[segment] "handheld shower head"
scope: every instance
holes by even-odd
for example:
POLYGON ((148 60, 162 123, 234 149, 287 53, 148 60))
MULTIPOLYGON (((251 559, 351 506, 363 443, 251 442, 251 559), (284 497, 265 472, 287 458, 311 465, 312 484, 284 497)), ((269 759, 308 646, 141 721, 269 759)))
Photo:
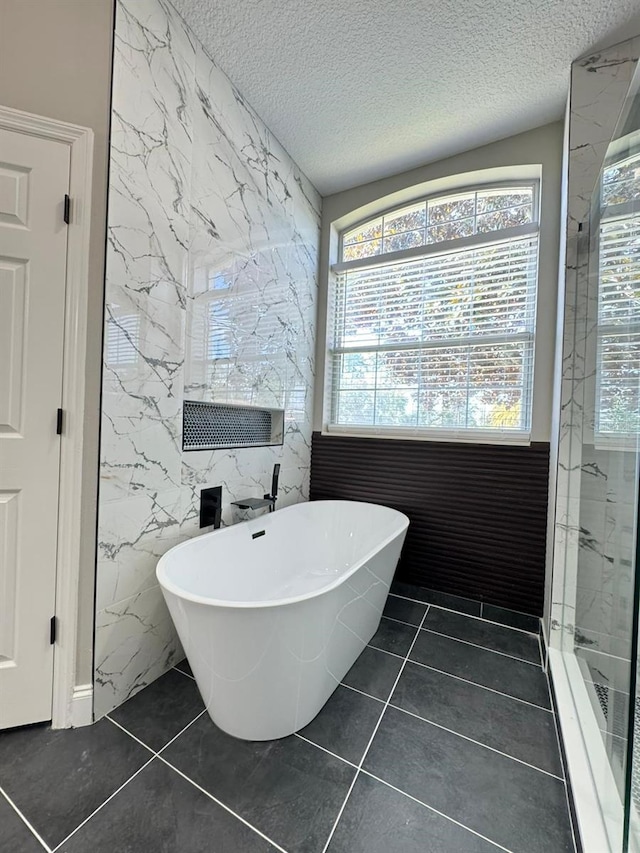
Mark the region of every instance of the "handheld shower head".
POLYGON ((274 500, 277 498, 278 488, 278 483, 281 464, 277 463, 274 465, 272 477, 271 496, 274 500))

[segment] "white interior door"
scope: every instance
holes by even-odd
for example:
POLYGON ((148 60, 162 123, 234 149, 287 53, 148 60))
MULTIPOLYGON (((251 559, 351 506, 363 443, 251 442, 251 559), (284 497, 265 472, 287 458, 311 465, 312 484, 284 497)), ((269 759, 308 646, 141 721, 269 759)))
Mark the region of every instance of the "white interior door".
POLYGON ((64 221, 64 198, 69 186, 70 150, 67 144, 0 129, 0 729, 50 719, 52 704, 53 650, 50 635, 51 619, 55 611, 55 598, 60 439, 56 430, 62 383, 67 227, 64 221))

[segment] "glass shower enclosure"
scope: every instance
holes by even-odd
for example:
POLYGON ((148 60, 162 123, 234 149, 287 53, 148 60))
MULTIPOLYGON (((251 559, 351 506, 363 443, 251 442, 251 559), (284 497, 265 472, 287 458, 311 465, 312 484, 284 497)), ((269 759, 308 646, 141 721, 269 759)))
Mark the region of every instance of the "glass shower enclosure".
MULTIPOLYGON (((564 412, 566 476, 563 577, 553 596, 561 599, 555 610, 556 643, 587 760, 610 852, 640 851, 640 734, 634 738, 639 706, 638 651, 638 530, 640 455, 640 98, 637 72, 632 77, 600 169, 585 206, 586 217, 576 225, 576 288, 564 322, 572 322, 571 387, 564 412)), ((590 851, 589 838, 584 837, 585 849, 590 851)))

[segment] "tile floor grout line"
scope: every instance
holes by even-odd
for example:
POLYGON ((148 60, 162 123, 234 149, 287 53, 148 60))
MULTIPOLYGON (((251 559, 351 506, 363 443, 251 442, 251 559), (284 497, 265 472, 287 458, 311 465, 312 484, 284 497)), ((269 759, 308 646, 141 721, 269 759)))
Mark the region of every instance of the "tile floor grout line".
POLYGON ((195 677, 187 673, 177 667, 177 666, 171 667, 182 675, 194 681, 195 681, 195 677))
MULTIPOLYGON (((390 591, 389 596, 414 603, 425 605, 449 612, 455 613, 459 615, 466 616, 477 619, 481 618, 478 614, 470 614, 463 611, 440 605, 401 595, 397 593, 391 593, 390 591)), ((503 623, 494 623, 498 625, 503 623)), ((502 626, 506 628, 511 626, 502 626)), ((523 629, 514 629, 517 630, 525 630, 523 629)), ((490 620, 482 620, 486 622, 490 620)))
POLYGON ((456 679, 462 681, 471 685, 491 692, 549 713, 554 713, 551 709, 503 692, 469 680, 462 677, 438 668, 429 664, 425 664, 412 659, 407 662, 430 669, 439 673, 456 679))
MULTIPOLYGON (((372 778, 420 805, 438 814, 449 821, 459 826, 469 832, 483 839, 507 853, 512 852, 496 842, 492 841, 471 828, 420 800, 367 770, 360 768, 360 772, 372 778)), ((352 762, 308 739, 296 732, 295 735, 307 743, 320 749, 335 758, 357 769, 359 767, 352 762)), ((403 710, 392 704, 389 706, 399 710, 403 710)), ((369 694, 362 694, 368 697, 369 694)), ((426 719, 425 722, 431 722, 426 719)), ((562 781, 559 777, 552 777, 557 778, 562 781)))
POLYGON ((497 842, 492 840, 473 829, 423 801, 400 789, 387 781, 365 769, 361 769, 361 773, 371 778, 411 800, 416 803, 442 817, 448 821, 456 825, 487 842, 498 849, 504 851, 504 853, 513 853, 510 849, 505 847, 497 842))
POLYGON ((526 660, 526 659, 491 648, 454 636, 450 635, 426 627, 422 629, 424 632, 434 634, 454 641, 463 643, 485 651, 488 651, 538 668, 542 668, 540 664, 526 660))
POLYGON ((156 753, 158 757, 161 757, 161 753, 171 745, 178 738, 191 726, 205 714, 207 709, 205 708, 198 714, 172 738, 156 753))
MULTIPOLYGON (((382 703, 384 706, 371 736, 358 765, 338 755, 297 733, 294 734, 304 741, 354 768, 356 772, 328 839, 323 849, 323 853, 328 849, 346 807, 351 794, 360 773, 367 775, 448 820, 500 849, 510 853, 507 849, 476 832, 468 827, 407 793, 363 769, 363 765, 387 710, 389 706, 401 711, 460 737, 496 752, 532 768, 562 781, 559 777, 491 747, 487 745, 431 721, 395 705, 390 701, 408 662, 432 669, 429 665, 410 660, 410 656, 422 629, 435 634, 440 633, 423 628, 424 623, 432 605, 425 602, 417 602, 427 606, 421 624, 417 626, 387 617, 386 618, 415 629, 415 634, 409 649, 404 657, 395 653, 373 647, 378 651, 391 655, 402 660, 402 665, 397 675, 386 702, 348 685, 342 685, 366 697, 382 703)), ((149 765, 153 759, 157 757, 167 766, 236 818, 279 850, 286 853, 283 849, 251 824, 203 788, 159 754, 166 749, 206 712, 204 708, 200 713, 163 746, 157 753, 107 714, 107 719, 151 753, 151 757, 64 839, 52 851, 37 834, 0 787, 0 791, 6 798, 20 817, 49 852, 54 853, 63 845, 131 781, 149 765)), ((472 682, 467 682, 473 685, 521 702, 543 710, 549 710, 542 707, 472 682)), ((525 663, 531 662, 500 652, 495 652, 525 663)), ((471 645, 476 644, 445 635, 440 635, 471 645)), ((463 681, 467 680, 443 671, 443 674, 463 681)), ((190 675, 178 670, 183 675, 194 680, 190 675)), ((557 723, 554 713, 554 724, 557 723)), ((556 737, 558 737, 557 726, 556 727, 556 737)), ((491 649, 487 651, 496 651, 491 649)))
POLYGON ((347 684, 343 682, 340 682, 339 685, 349 689, 360 694, 364 696, 375 700, 380 703, 384 704, 386 700, 380 698, 347 684))
POLYGON ((385 714, 397 685, 401 677, 411 652, 419 635, 422 626, 430 610, 430 606, 428 604, 420 624, 417 628, 414 637, 401 666, 388 697, 358 765, 353 779, 325 844, 322 849, 322 853, 327 853, 328 849, 345 809, 374 739, 377 733, 385 714))
POLYGON ((122 790, 158 756, 152 754, 148 760, 108 797, 70 833, 55 847, 53 848, 52 853, 56 853, 64 844, 84 826, 112 799, 122 790))
MULTIPOLYGON (((100 811, 105 805, 156 758, 161 758, 160 753, 155 751, 130 732, 123 726, 112 719, 107 715, 104 716, 113 724, 151 753, 151 757, 136 771, 116 790, 107 798, 50 852, 55 853, 64 844, 80 829, 100 811)), ((204 709, 169 741, 163 746, 161 751, 167 747, 201 716, 207 710, 204 709)))
POLYGON ((206 712, 206 708, 201 711, 175 735, 157 751, 153 749, 146 744, 121 724, 114 720, 107 714, 105 716, 110 722, 118 727, 126 734, 139 743, 156 756, 170 745, 194 723, 206 712))
POLYGON ((115 720, 110 717, 108 713, 104 716, 107 719, 118 728, 126 734, 137 742, 147 750, 151 752, 154 756, 157 755, 157 752, 146 744, 131 732, 115 720))
POLYGON ((222 808, 250 829, 276 848, 281 853, 287 853, 286 850, 254 826, 224 803, 172 764, 165 758, 158 753, 157 758, 167 766, 204 794, 222 808))
POLYGON ((381 619, 382 618, 405 625, 412 628, 416 628, 420 625, 413 623, 407 622, 404 620, 399 619, 386 615, 383 611, 381 619))
MULTIPOLYGON (((564 777, 551 772, 509 754, 487 744, 442 725, 428 718, 407 710, 389 701, 389 705, 397 710, 401 711, 414 717, 472 742, 524 765, 557 779, 562 782, 565 781, 564 777)), ((368 698, 384 704, 385 700, 380 699, 370 694, 342 682, 340 682, 340 685, 360 694, 368 698)), ((523 700, 516 700, 535 708, 539 710, 549 711, 541 706, 533 705, 523 700)), ((316 746, 320 746, 296 732, 296 734, 304 740, 316 746)), ((511 699, 517 698, 498 693, 495 695, 502 695, 506 698, 511 699)), ((330 754, 340 758, 337 754, 325 749, 330 754)), ((354 766, 352 762, 342 758, 346 762, 354 766)), ((490 691, 488 692, 497 692, 487 688, 482 688, 490 691)), ((409 660, 408 663, 414 663, 414 661, 409 660)), ((475 684, 473 686, 483 687, 475 684)), ((555 731, 555 720, 554 722, 554 733, 555 731)), ((422 665, 426 668, 432 668, 422 665)), ((324 747, 319 748, 324 749, 324 747)))
POLYGON ((389 593, 391 596, 423 605, 427 604, 431 607, 453 613, 473 619, 479 620, 496 626, 526 634, 536 636, 536 632, 492 620, 480 615, 472 614, 441 605, 426 602, 400 595, 396 593, 389 593))
POLYGON ((27 828, 48 853, 52 853, 52 849, 44 840, 22 812, 20 810, 2 787, 0 787, 0 795, 2 795, 27 828))
MULTIPOLYGON (((392 656, 401 660, 405 660, 403 656, 393 652, 380 648, 376 646, 372 646, 369 642, 366 647, 372 648, 376 650, 392 656)), ((415 625, 411 627, 416 627, 415 625)))
POLYGON ((309 744, 321 750, 335 758, 336 758, 354 768, 357 769, 358 765, 354 763, 321 745, 305 737, 297 732, 292 733, 300 739, 309 744))
MULTIPOLYGON (((360 772, 361 766, 358 766, 354 775, 351 783, 331 829, 328 837, 322 849, 322 853, 326 853, 334 835, 337 827, 342 817, 345 808, 356 782, 360 772)), ((367 747, 363 756, 363 761, 369 748, 367 747)), ((384 714, 384 709, 380 715, 380 720, 384 714)), ((377 725, 374 731, 374 736, 377 729, 377 725)))
POLYGON ((512 760, 564 783, 564 778, 505 752, 480 741, 463 734, 431 720, 394 704, 390 702, 390 707, 395 709, 426 723, 491 751, 502 756, 512 760))

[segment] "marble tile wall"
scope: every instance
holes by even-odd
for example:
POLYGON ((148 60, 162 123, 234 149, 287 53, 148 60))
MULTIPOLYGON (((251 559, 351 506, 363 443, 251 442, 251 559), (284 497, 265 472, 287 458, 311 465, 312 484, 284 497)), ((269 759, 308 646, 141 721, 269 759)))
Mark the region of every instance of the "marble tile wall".
POLYGON ((597 449, 594 445, 595 370, 593 357, 597 322, 597 289, 589 275, 589 217, 592 194, 640 56, 640 37, 576 61, 571 72, 567 238, 559 452, 550 641, 555 648, 573 651, 575 642, 593 653, 618 654, 623 647, 628 651, 631 582, 629 561, 632 550, 635 470, 635 454, 619 450, 597 449))
POLYGON ((165 0, 118 0, 116 21, 106 297, 95 653, 95 716, 102 716, 164 672, 182 653, 155 578, 156 560, 174 544, 198 533, 199 489, 211 485, 223 485, 223 524, 239 520, 229 501, 250 495, 261 496, 269 485, 273 463, 281 463, 280 506, 308 499, 320 210, 320 196, 165 0), (182 404, 184 398, 284 407, 285 439, 283 447, 249 448, 230 451, 182 452, 182 404))
POLYGON ((580 525, 578 567, 576 580, 575 631, 574 641, 582 656, 591 661, 600 661, 599 654, 607 654, 629 659, 631 654, 633 587, 633 567, 635 560, 635 540, 634 531, 636 511, 635 498, 637 475, 637 457, 635 452, 619 449, 613 450, 599 449, 590 444, 583 444, 579 521, 580 525))

